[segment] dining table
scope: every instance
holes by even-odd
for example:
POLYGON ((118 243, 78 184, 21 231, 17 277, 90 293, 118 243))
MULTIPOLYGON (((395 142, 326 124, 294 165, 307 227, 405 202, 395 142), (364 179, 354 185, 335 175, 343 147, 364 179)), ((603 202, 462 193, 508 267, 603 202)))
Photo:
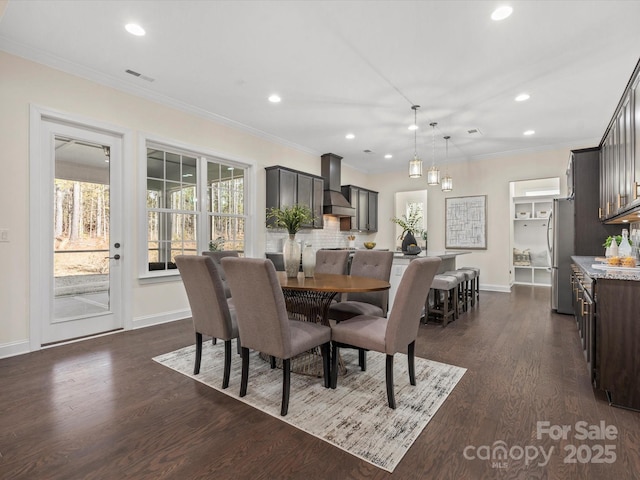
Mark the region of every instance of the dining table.
MULTIPOLYGON (((329 308, 336 297, 340 294, 354 292, 371 292, 388 290, 391 286, 388 281, 367 277, 348 275, 315 273, 313 277, 305 277, 303 272, 299 272, 296 277, 288 277, 285 271, 277 271, 277 276, 284 295, 285 301, 290 317, 297 320, 314 322, 330 326, 328 315, 329 308)), ((291 370, 298 373, 316 376, 322 376, 321 356, 318 348, 292 359, 291 370)), ((343 374, 347 371, 342 361, 339 361, 339 373, 343 374)))

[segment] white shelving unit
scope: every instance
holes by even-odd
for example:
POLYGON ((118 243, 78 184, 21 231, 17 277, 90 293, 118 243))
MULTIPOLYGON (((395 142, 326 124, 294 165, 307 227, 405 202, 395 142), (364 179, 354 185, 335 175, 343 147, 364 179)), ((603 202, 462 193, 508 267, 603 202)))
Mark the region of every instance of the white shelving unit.
POLYGON ((521 284, 551 286, 551 268, 547 244, 547 228, 554 197, 513 197, 511 212, 513 227, 513 248, 523 253, 517 256, 513 253, 511 263, 513 275, 513 284, 521 284))

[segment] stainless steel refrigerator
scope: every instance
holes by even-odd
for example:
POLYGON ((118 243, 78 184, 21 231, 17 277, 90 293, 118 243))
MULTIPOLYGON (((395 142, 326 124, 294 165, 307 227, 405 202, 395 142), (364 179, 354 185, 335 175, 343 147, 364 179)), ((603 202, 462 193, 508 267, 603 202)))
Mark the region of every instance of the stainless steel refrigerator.
POLYGON ((553 207, 548 224, 548 245, 552 268, 552 279, 551 308, 559 313, 568 314, 573 314, 571 282, 570 283, 571 269, 571 257, 574 253, 575 238, 574 217, 575 207, 573 198, 560 198, 553 200, 553 207))

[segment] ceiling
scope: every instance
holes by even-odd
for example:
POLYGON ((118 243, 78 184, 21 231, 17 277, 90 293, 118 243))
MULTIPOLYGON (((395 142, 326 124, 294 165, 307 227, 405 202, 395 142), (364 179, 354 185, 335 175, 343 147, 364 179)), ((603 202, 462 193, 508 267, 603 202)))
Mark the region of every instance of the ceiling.
POLYGON ((233 125, 318 155, 331 151, 344 157, 343 163, 368 173, 405 170, 414 152, 414 134, 407 129, 415 117, 411 105, 418 104, 417 150, 427 169, 433 160, 433 130, 428 123, 435 122, 436 163, 445 158, 445 135, 450 135, 449 162, 561 147, 595 146, 599 143, 640 55, 640 1, 512 1, 513 15, 498 23, 489 18, 498 3, 493 1, 114 1, 10 0, 0 12, 0 49, 124 90, 233 125), (138 22, 148 34, 138 38, 124 31, 125 23, 138 22), (524 91, 532 96, 527 102, 514 102, 514 98, 524 91), (275 92, 283 98, 277 105, 266 101, 275 92), (140 73, 146 79, 125 73, 127 69, 140 73), (523 136, 528 129, 535 130, 535 135, 523 136), (354 133, 355 139, 347 140, 345 134, 354 133), (475 128, 480 134, 467 133, 475 128))

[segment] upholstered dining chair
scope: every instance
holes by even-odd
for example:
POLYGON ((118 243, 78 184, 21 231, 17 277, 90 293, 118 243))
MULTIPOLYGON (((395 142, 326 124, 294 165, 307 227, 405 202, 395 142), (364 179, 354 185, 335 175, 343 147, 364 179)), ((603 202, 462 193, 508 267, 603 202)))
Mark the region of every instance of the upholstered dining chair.
POLYGON ((278 280, 274 264, 269 259, 239 258, 222 258, 222 264, 225 270, 235 304, 240 335, 242 339, 242 374, 240 396, 244 397, 247 392, 249 365, 249 348, 283 360, 283 386, 281 408, 281 416, 287 415, 290 392, 290 374, 291 358, 320 345, 323 359, 324 385, 327 389, 330 385, 330 347, 331 331, 330 327, 309 322, 299 321, 290 319, 287 312, 283 293, 278 280))
POLYGON ((346 250, 325 250, 321 249, 316 251, 316 260, 315 273, 328 274, 347 274, 347 268, 350 251, 346 250))
POLYGON ((230 289, 228 285, 226 280, 226 276, 221 264, 221 259, 229 256, 234 257, 238 257, 239 255, 238 251, 228 250, 230 251, 203 251, 202 253, 203 255, 211 257, 215 265, 218 270, 220 277, 223 283, 226 299, 231 297, 230 289))
POLYGON ((201 363, 203 334, 224 340, 225 350, 223 380, 222 389, 227 388, 229 383, 231 356, 231 340, 238 337, 238 329, 235 317, 235 309, 229 306, 224 290, 224 286, 218 270, 209 256, 184 255, 177 255, 175 259, 185 287, 192 314, 196 340, 196 354, 194 370, 194 375, 199 374, 201 363))
MULTIPOLYGON (((331 305, 328 312, 328 318, 337 322, 348 320, 359 315, 371 315, 381 317, 387 317, 388 301, 388 290, 377 292, 356 292, 345 295, 342 301, 331 305)), ((352 261, 350 275, 375 278, 389 282, 394 252, 389 251, 357 250, 354 254, 352 261)), ((359 349, 359 365, 364 372, 366 369, 366 349, 359 349)))
POLYGON ((386 385, 388 405, 392 410, 396 408, 394 391, 393 368, 394 353, 407 351, 408 357, 408 366, 410 383, 415 386, 415 362, 414 358, 415 342, 418 332, 422 310, 428 295, 432 281, 441 263, 441 259, 437 257, 429 257, 412 260, 403 275, 394 300, 394 305, 389 318, 372 315, 362 315, 352 318, 348 321, 338 323, 332 326, 332 388, 336 388, 337 380, 337 360, 341 346, 358 347, 386 354, 386 385))

